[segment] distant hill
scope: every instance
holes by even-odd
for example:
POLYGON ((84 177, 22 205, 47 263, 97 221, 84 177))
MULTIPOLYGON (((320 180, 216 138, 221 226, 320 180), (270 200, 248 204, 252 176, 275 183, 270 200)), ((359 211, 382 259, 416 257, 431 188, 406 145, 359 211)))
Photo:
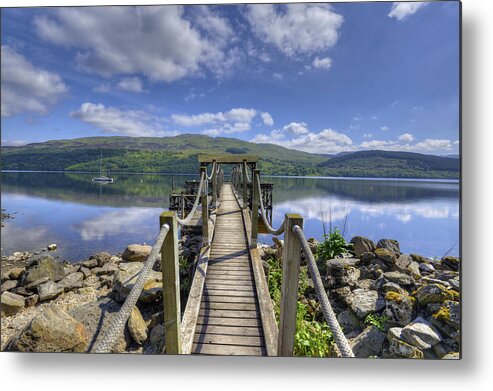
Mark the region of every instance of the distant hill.
POLYGON ((119 136, 82 138, 67 140, 57 140, 30 144, 23 146, 6 146, 1 148, 1 165, 3 170, 35 170, 98 171, 100 152, 103 156, 103 167, 114 172, 155 172, 178 173, 196 173, 198 169, 197 159, 199 154, 213 154, 224 153, 241 154, 245 153, 258 155, 260 159, 259 167, 264 175, 336 176, 442 178, 459 178, 459 160, 436 156, 401 152, 365 151, 350 153, 343 153, 330 157, 294 150, 271 144, 258 144, 236 139, 223 137, 213 138, 203 135, 184 134, 174 137, 123 137, 119 136))
POLYGON ((459 178, 460 168, 458 159, 416 153, 372 150, 374 151, 360 151, 331 158, 324 162, 318 165, 327 175, 332 176, 388 177, 405 178, 459 178))

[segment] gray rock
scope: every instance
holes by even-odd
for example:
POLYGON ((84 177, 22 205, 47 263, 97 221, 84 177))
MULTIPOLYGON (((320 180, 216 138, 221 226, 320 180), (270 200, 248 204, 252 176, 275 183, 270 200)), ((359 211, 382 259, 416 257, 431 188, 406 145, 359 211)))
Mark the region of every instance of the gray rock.
POLYGON ((70 274, 69 274, 57 284, 66 291, 65 292, 75 289, 81 288, 82 286, 82 281, 84 278, 84 274, 82 272, 78 272, 70 274))
POLYGON ((386 293, 391 292, 393 292, 403 294, 407 294, 407 291, 401 287, 397 284, 393 282, 389 282, 385 284, 380 288, 386 293))
POLYGON ((450 286, 449 282, 438 279, 433 278, 429 277, 422 277, 419 281, 420 283, 425 284, 439 284, 445 287, 445 288, 449 288, 450 286))
POLYGON ((15 337, 9 345, 11 350, 38 352, 83 352, 85 350, 89 336, 85 327, 66 312, 56 306, 49 306, 31 321, 31 323, 15 337))
POLYGON ((387 337, 388 341, 391 342, 392 340, 393 339, 397 339, 402 340, 402 328, 398 327, 393 327, 388 330, 387 337))
POLYGON ((8 274, 8 278, 13 279, 18 279, 22 277, 26 270, 26 268, 22 267, 15 267, 11 269, 10 270, 8 274))
POLYGON ((441 259, 441 264, 442 266, 447 268, 447 269, 455 271, 459 271, 460 265, 460 259, 456 257, 450 256, 446 256, 441 259))
POLYGON ((84 277, 85 278, 86 278, 90 277, 92 273, 91 273, 90 269, 82 266, 80 269, 80 272, 83 273, 84 277))
POLYGON ((96 259, 98 262, 98 266, 102 266, 110 261, 111 257, 111 254, 107 252, 100 252, 91 256, 90 259, 96 259))
POLYGON ((15 314, 21 310, 25 307, 25 301, 24 297, 11 292, 6 291, 1 294, 1 314, 6 316, 10 316, 15 314))
POLYGON ((29 269, 25 277, 24 281, 24 285, 32 283, 44 278, 49 278, 47 279, 57 282, 65 277, 65 271, 63 265, 50 256, 45 256, 40 259, 36 260, 36 265, 29 269))
POLYGON ((54 244, 50 244, 47 246, 47 250, 52 251, 56 250, 57 248, 57 244, 52 243, 54 244))
MULTIPOLYGON (((90 350, 96 342, 100 340, 107 331, 113 320, 118 313, 121 307, 121 305, 110 298, 106 297, 96 301, 94 301, 72 309, 69 314, 84 325, 89 335, 88 342, 86 350, 90 350)), ((111 351, 113 353, 120 353, 125 352, 131 342, 131 337, 126 327, 124 332, 117 340, 111 351)))
POLYGON ((407 272, 409 272, 413 277, 417 279, 421 278, 420 270, 419 268, 419 264, 416 262, 412 261, 408 266, 407 268, 407 272))
POLYGON ((442 357, 442 359, 452 360, 456 360, 460 359, 460 354, 457 352, 453 352, 455 353, 450 353, 442 357))
POLYGON ((402 272, 406 272, 407 270, 407 268, 412 261, 412 258, 408 255, 404 254, 400 254, 397 258, 395 262, 396 269, 402 272))
POLYGON ((128 246, 125 250, 122 255, 122 260, 129 262, 144 262, 147 258, 151 251, 152 247, 147 245, 132 244, 128 246))
MULTIPOLYGON (((387 249, 383 248, 377 248, 374 252, 378 260, 382 261, 385 266, 389 267, 393 266, 397 258, 395 253, 387 249)), ((376 259, 372 261, 373 265, 376 261, 376 259)))
POLYGON ((400 253, 400 248, 399 243, 397 240, 389 239, 380 239, 377 243, 376 247, 379 248, 383 248, 388 250, 391 251, 398 256, 400 253))
POLYGON ((395 338, 390 341, 389 350, 391 357, 400 358, 405 358, 422 359, 424 356, 423 352, 417 348, 399 339, 395 338))
POLYGON ((337 319, 344 332, 346 336, 349 334, 357 332, 358 334, 362 328, 362 324, 358 318, 350 308, 346 309, 337 315, 337 319))
MULTIPOLYGON (((118 301, 124 301, 130 291, 134 285, 143 266, 143 262, 132 262, 130 263, 122 263, 119 265, 119 269, 115 274, 113 280, 113 291, 118 301)), ((162 273, 154 271, 151 271, 144 285, 144 288, 139 298, 140 301, 145 302, 150 302, 154 301, 162 296, 162 273)))
POLYGON ((45 277, 38 280, 32 282, 25 285, 24 288, 29 290, 33 290, 37 289, 38 286, 47 282, 51 280, 50 279, 49 277, 45 277))
POLYGON ((404 327, 402 331, 402 335, 404 340, 410 344, 422 350, 430 349, 431 348, 438 343, 441 342, 442 338, 436 329, 428 322, 422 318, 416 318, 412 323, 404 327))
POLYGON ((33 307, 38 303, 39 299, 39 295, 35 294, 34 294, 25 298, 25 306, 28 307, 33 307))
POLYGON ((149 345, 146 350, 151 353, 158 353, 162 354, 164 350, 165 346, 165 330, 163 324, 157 324, 151 329, 149 337, 149 345))
POLYGON ((17 287, 19 283, 19 281, 17 280, 8 280, 3 283, 2 284, 0 289, 2 293, 6 291, 9 291, 17 287))
POLYGON ((386 337, 384 333, 380 332, 378 328, 372 325, 368 327, 360 334, 355 338, 350 341, 351 346, 355 357, 367 358, 373 356, 378 356, 382 347, 386 337))
POLYGON ((396 284, 406 286, 411 285, 414 283, 414 279, 410 276, 406 274, 396 271, 391 271, 393 272, 388 272, 384 273, 384 277, 389 281, 396 283, 396 284))
POLYGON ((371 290, 356 289, 350 293, 348 297, 348 301, 353 312, 361 319, 365 318, 368 314, 376 312, 380 310, 385 307, 385 301, 379 296, 377 291, 371 290))
POLYGON ((374 280, 370 279, 365 279, 357 281, 356 288, 363 289, 372 289, 373 283, 374 285, 374 280))
POLYGON ((98 265, 99 264, 97 259, 93 258, 86 260, 81 263, 82 266, 86 268, 91 269, 97 267, 98 265))
POLYGON ((64 292, 64 288, 58 284, 52 281, 48 281, 48 282, 38 286, 38 290, 39 300, 41 301, 45 301, 54 299, 64 292))
POLYGON ((428 284, 430 285, 425 285, 419 288, 416 293, 416 297, 421 305, 425 305, 431 303, 438 303, 443 302, 447 300, 451 300, 455 297, 452 291, 446 289, 443 285, 439 284, 428 284))
POLYGON ((355 257, 360 258, 362 254, 366 253, 370 253, 374 251, 376 247, 373 241, 365 237, 360 236, 356 236, 351 239, 350 243, 352 243, 354 247, 355 257))
POLYGON ((460 305, 458 302, 450 301, 445 301, 442 306, 438 311, 438 312, 433 315, 435 319, 439 320, 447 324, 456 330, 460 330, 460 305))
POLYGON ((436 269, 431 264, 427 263, 420 263, 419 265, 419 269, 422 273, 429 274, 434 273, 436 269))
POLYGON ((131 313, 127 323, 130 334, 135 342, 141 345, 147 340, 148 334, 147 327, 145 322, 138 308, 135 305, 131 313))
POLYGON ((458 292, 460 292, 460 283, 459 279, 451 279, 448 281, 451 287, 458 292))
POLYGON ((414 319, 415 313, 415 306, 414 301, 412 297, 408 295, 394 292, 388 292, 385 297, 386 301, 386 307, 383 313, 388 319, 388 323, 392 325, 404 326, 410 323, 414 319))
POLYGON ((21 286, 20 286, 11 290, 11 292, 22 296, 27 297, 31 295, 32 295, 32 291, 28 290, 25 288, 21 286))

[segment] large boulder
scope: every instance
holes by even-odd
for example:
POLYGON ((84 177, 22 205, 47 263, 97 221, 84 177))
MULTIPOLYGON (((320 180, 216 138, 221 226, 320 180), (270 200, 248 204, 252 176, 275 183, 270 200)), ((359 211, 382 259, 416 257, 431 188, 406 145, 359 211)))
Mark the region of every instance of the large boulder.
POLYGON ((345 258, 341 259, 333 259, 326 262, 327 268, 327 274, 325 279, 327 287, 334 288, 338 288, 344 286, 355 286, 359 279, 361 273, 359 269, 354 267, 359 261, 358 259, 354 258, 345 258))
POLYGON ((84 278, 84 274, 82 272, 78 272, 70 274, 69 274, 57 284, 66 291, 65 292, 75 289, 80 288, 82 288, 82 281, 84 278))
POLYGON ((9 349, 21 351, 44 352, 84 352, 89 338, 89 335, 85 327, 66 312, 56 306, 49 306, 31 321, 31 323, 16 336, 9 344, 9 349))
POLYGON ((459 271, 460 265, 460 259, 456 257, 450 256, 446 256, 441 259, 441 266, 445 268, 454 271, 459 271))
POLYGON ((15 267, 11 269, 10 269, 8 275, 10 279, 19 279, 25 273, 26 269, 27 268, 21 267, 15 267))
POLYGON ((337 315, 337 319, 344 332, 345 335, 348 336, 348 334, 358 333, 361 331, 362 327, 361 328, 362 323, 350 308, 348 308, 341 312, 337 315))
POLYGON ((393 272, 388 272, 384 273, 384 277, 389 281, 395 283, 399 285, 406 286, 411 285, 414 283, 414 279, 410 276, 407 274, 396 271, 391 271, 393 272))
MULTIPOLYGON (((377 248, 374 253, 376 255, 377 259, 381 261, 386 267, 393 267, 397 258, 396 254, 393 252, 387 249, 383 248, 377 248)), ((375 263, 375 260, 372 262, 375 263)))
POLYGON ((415 296, 421 305, 426 305, 432 303, 441 303, 447 300, 454 300, 454 298, 458 298, 458 295, 456 291, 446 289, 443 285, 439 284, 427 284, 429 285, 424 285, 417 290, 415 296))
POLYGON ((10 316, 15 314, 21 310, 25 307, 25 299, 24 297, 11 292, 6 291, 1 294, 1 312, 2 316, 10 316))
POLYGON ((368 327, 360 334, 355 338, 350 341, 351 346, 355 357, 366 358, 372 356, 378 356, 385 340, 386 336, 384 333, 380 332, 378 328, 372 325, 368 327))
POLYGON ((360 258, 362 254, 367 253, 372 253, 375 249, 376 247, 373 241, 365 237, 361 236, 356 236, 351 239, 350 243, 352 243, 354 247, 355 257, 360 258))
MULTIPOLYGON (((113 291, 117 300, 120 301, 124 301, 130 292, 138 278, 139 274, 143 267, 143 262, 132 262, 130 263, 122 263, 119 265, 119 269, 115 274, 113 280, 113 291)), ((145 282, 143 290, 139 298, 140 302, 150 302, 154 301, 162 296, 162 273, 151 270, 148 277, 145 282)))
POLYGON ((402 336, 405 341, 421 350, 426 350, 431 348, 435 345, 441 342, 442 339, 440 335, 432 325, 422 318, 416 318, 412 323, 406 326, 402 330, 402 336))
POLYGON ((65 270, 63 265, 50 256, 45 256, 41 258, 34 261, 35 265, 30 268, 25 276, 24 283, 26 285, 45 278, 57 282, 65 277, 65 270))
POLYGON ((386 303, 386 307, 383 313, 388 319, 388 323, 392 325, 404 326, 410 323, 414 318, 416 310, 415 307, 415 299, 406 293, 401 293, 390 291, 385 296, 386 303))
POLYGON ((397 256, 399 256, 400 252, 400 246, 398 241, 397 240, 389 239, 380 239, 377 243, 376 247, 379 248, 386 249, 392 252, 397 256))
POLYGON ((389 349, 390 357, 397 358, 405 358, 422 359, 424 356, 423 352, 419 349, 397 338, 393 338, 390 342, 389 349))
MULTIPOLYGON (((68 313, 84 325, 88 332, 89 336, 86 350, 90 351, 94 347, 95 343, 103 337, 111 325, 114 319, 120 310, 121 306, 120 304, 108 297, 105 297, 100 300, 91 302, 75 308, 68 313)), ((126 328, 123 334, 119 336, 111 351, 113 353, 124 353, 131 342, 130 334, 126 328)))
POLYGON ((1 288, 0 289, 2 293, 6 291, 9 291, 17 287, 19 283, 19 281, 17 280, 6 280, 5 282, 1 284, 1 288))
POLYGON ((57 298, 60 294, 64 292, 64 287, 52 281, 49 281, 45 283, 38 286, 38 291, 39 299, 40 301, 44 301, 51 300, 57 298))
POLYGON ((441 307, 433 316, 434 318, 447 324, 456 330, 460 330, 460 303, 453 301, 445 301, 441 307))
POLYGON ((135 342, 141 345, 147 340, 148 334, 147 326, 138 308, 134 306, 128 320, 127 324, 130 334, 135 342))
POLYGON ((347 300, 351 308, 356 315, 361 319, 365 318, 368 314, 377 312, 385 307, 385 302, 379 295, 377 291, 373 290, 356 289, 348 295, 347 300))
POLYGON ((129 262, 144 262, 147 258, 151 251, 152 247, 147 245, 132 244, 132 245, 127 246, 122 255, 122 260, 129 262))

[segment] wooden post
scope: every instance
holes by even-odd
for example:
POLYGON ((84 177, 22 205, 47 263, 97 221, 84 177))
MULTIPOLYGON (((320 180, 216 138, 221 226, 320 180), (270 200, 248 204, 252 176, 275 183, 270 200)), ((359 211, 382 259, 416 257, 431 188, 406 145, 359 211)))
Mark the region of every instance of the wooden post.
POLYGON ((184 193, 182 190, 181 195, 181 218, 184 219, 185 217, 185 200, 184 193))
POLYGON ((203 245, 208 245, 209 241, 209 219, 208 202, 208 198, 207 194, 203 194, 201 197, 202 211, 202 239, 203 245))
POLYGON ((178 247, 178 229, 177 225, 176 212, 170 211, 166 211, 161 214, 160 219, 160 227, 164 224, 168 224, 170 228, 161 248, 161 257, 163 281, 164 327, 165 325, 166 347, 166 354, 181 354, 181 319, 180 296, 179 268, 178 247))
POLYGON ((296 318, 298 294, 298 288, 301 252, 301 244, 299 240, 292 231, 292 228, 295 224, 303 227, 303 218, 297 214, 286 214, 285 217, 284 245, 282 259, 282 280, 280 306, 280 318, 278 344, 278 356, 292 356, 294 349, 294 338, 296 330, 296 318))
POLYGON ((200 166, 200 176, 201 178, 203 173, 204 175, 204 179, 205 181, 203 185, 202 190, 203 194, 208 194, 207 185, 207 168, 206 166, 202 166, 201 168, 200 166))
POLYGON ((214 209, 216 208, 217 204, 217 168, 216 166, 217 164, 215 160, 213 160, 213 170, 212 183, 213 187, 212 204, 214 209))
POLYGON ((243 186, 242 197, 243 203, 242 201, 243 207, 244 209, 248 207, 248 192, 247 186, 248 182, 247 175, 247 167, 246 160, 243 160, 243 165, 242 169, 243 173, 243 186))
POLYGON ((252 248, 257 248, 258 229, 258 225, 259 217, 258 213, 259 205, 259 196, 261 196, 258 191, 259 178, 260 174, 260 170, 256 169, 253 171, 252 188, 253 192, 252 197, 252 203, 251 220, 252 224, 251 235, 251 244, 252 248))

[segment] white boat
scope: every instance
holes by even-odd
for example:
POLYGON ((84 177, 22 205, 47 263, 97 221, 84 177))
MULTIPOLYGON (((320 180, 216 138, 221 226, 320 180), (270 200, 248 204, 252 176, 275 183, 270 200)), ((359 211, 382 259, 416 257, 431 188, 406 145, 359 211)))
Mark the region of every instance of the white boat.
POLYGON ((92 181, 95 182, 107 183, 111 183, 114 181, 113 178, 112 178, 102 175, 102 154, 101 152, 100 159, 100 175, 101 176, 92 178, 92 181))

